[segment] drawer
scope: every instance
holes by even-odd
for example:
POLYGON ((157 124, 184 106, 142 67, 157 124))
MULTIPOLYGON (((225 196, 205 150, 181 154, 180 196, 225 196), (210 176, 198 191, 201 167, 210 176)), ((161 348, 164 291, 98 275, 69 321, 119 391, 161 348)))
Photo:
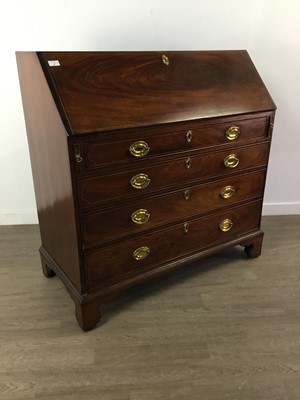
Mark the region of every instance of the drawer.
POLYGON ((268 117, 262 117, 243 120, 231 120, 221 123, 217 123, 210 125, 202 126, 198 123, 192 122, 180 128, 173 127, 174 130, 170 132, 170 128, 145 128, 135 132, 116 134, 116 133, 104 135, 102 138, 85 144, 86 164, 87 170, 92 170, 105 165, 122 163, 137 160, 142 158, 147 159, 152 157, 180 151, 187 151, 199 148, 219 145, 227 143, 238 143, 243 144, 244 141, 254 140, 266 136, 266 132, 268 117), (120 136, 124 140, 118 140, 120 136), (124 136, 130 136, 124 139, 124 136))
POLYGON ((181 223, 166 229, 143 235, 99 250, 86 253, 85 258, 88 284, 90 288, 115 283, 119 281, 123 281, 128 277, 142 275, 145 271, 156 268, 168 261, 212 247, 219 243, 224 243, 252 231, 259 229, 260 223, 261 201, 257 201, 246 205, 228 209, 210 216, 192 220, 187 219, 185 223, 181 223))
POLYGON ((145 166, 140 168, 103 176, 97 176, 82 178, 78 178, 78 192, 80 205, 85 207, 110 200, 119 200, 122 198, 136 196, 149 192, 179 185, 183 187, 192 182, 216 177, 229 176, 237 172, 246 170, 250 168, 265 166, 268 160, 269 146, 269 142, 266 143, 253 145, 245 147, 240 147, 225 151, 221 151, 209 154, 180 158, 170 161, 166 161, 158 164, 145 166))
POLYGON ((138 234, 147 230, 188 218, 215 209, 232 205, 244 200, 251 199, 263 196, 263 192, 265 177, 265 171, 260 171, 242 175, 234 176, 209 183, 190 187, 165 195, 158 196, 153 198, 139 201, 129 205, 87 215, 82 217, 82 229, 84 246, 89 247, 101 243, 126 236, 127 235, 138 234))

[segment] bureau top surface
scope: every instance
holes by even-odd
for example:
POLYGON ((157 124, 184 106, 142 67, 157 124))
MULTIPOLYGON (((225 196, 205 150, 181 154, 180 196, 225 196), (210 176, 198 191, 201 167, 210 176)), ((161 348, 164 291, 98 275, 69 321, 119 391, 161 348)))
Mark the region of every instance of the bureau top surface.
POLYGON ((39 52, 38 55, 47 79, 69 134, 78 134, 137 127, 183 121, 274 110, 275 106, 249 56, 246 51, 207 51, 169 52, 39 52))

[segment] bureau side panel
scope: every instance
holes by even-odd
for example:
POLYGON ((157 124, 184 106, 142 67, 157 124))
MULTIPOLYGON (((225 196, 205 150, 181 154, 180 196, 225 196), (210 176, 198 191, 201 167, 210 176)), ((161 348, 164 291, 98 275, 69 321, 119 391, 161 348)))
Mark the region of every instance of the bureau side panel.
POLYGON ((68 151, 67 134, 50 91, 36 54, 32 52, 16 52, 22 98, 32 169, 39 220, 42 244, 43 248, 50 255, 66 277, 77 289, 81 292, 80 265, 78 253, 75 213, 68 151))

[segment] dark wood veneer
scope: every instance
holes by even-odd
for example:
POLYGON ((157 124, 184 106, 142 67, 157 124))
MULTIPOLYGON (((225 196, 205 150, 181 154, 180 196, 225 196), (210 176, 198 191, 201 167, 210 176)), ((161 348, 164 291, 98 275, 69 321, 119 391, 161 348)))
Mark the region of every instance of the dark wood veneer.
POLYGON ((49 278, 56 274, 63 282, 74 302, 77 321, 84 331, 92 329, 101 319, 100 307, 102 303, 108 301, 127 287, 233 246, 242 245, 249 257, 257 257, 261 252, 263 233, 260 229, 261 211, 275 110, 275 106, 246 51, 189 52, 17 52, 17 59, 39 218, 42 245, 40 249, 43 274, 49 278), (150 149, 145 156, 136 157, 129 152, 130 145, 138 141, 144 141, 150 149), (136 190, 130 182, 133 176, 140 173, 147 174, 150 182, 146 188, 136 190), (150 214, 149 220, 142 224, 135 224, 130 217, 136 210, 147 210, 150 214), (225 167, 224 158, 233 153, 240 161, 235 168, 225 167), (228 184, 235 189, 229 198, 223 198, 219 193, 228 184), (231 127, 235 127, 237 135, 229 140, 225 132, 231 127))
POLYGON ((144 231, 185 219, 190 218, 226 207, 253 198, 262 198, 265 175, 265 170, 244 175, 240 175, 200 185, 189 187, 170 193, 138 201, 125 206, 117 207, 100 212, 88 214, 82 217, 83 242, 86 248, 100 243, 134 234, 139 235, 144 231), (150 214, 149 220, 144 224, 136 224, 130 219, 133 212, 140 209, 146 209, 150 214), (233 186, 235 190, 234 196, 228 198, 224 198, 220 195, 221 189, 229 185, 233 186), (186 190, 188 190, 188 199, 186 199, 186 190))
POLYGON ((203 127, 200 121, 194 122, 194 121, 182 126, 180 130, 170 132, 170 127, 160 127, 144 128, 137 131, 132 130, 127 132, 108 134, 106 138, 101 137, 94 141, 85 143, 86 170, 92 170, 108 164, 114 166, 120 163, 127 163, 130 161, 134 161, 134 157, 130 154, 129 149, 130 145, 135 141, 141 139, 149 145, 150 149, 149 153, 144 158, 144 160, 151 159, 156 156, 171 154, 185 151, 189 152, 196 149, 214 147, 221 145, 231 146, 225 135, 226 130, 233 125, 238 125, 242 133, 237 139, 235 143, 242 144, 260 140, 267 136, 268 116, 260 118, 254 117, 255 118, 245 120, 229 121, 223 123, 212 124, 204 123, 203 127), (188 131, 192 132, 191 142, 186 141, 186 135, 188 131))
POLYGON ((141 160, 139 168, 131 171, 128 167, 123 172, 100 174, 83 178, 78 180, 79 202, 84 207, 111 200, 126 197, 135 197, 145 193, 179 186, 184 187, 202 179, 211 179, 224 176, 230 176, 248 169, 266 166, 268 160, 269 148, 269 143, 267 143, 245 147, 241 147, 219 152, 215 152, 203 155, 201 153, 190 155, 158 163, 147 163, 141 160), (136 190, 130 184, 131 178, 139 173, 145 173, 150 177, 151 181, 148 187, 143 190, 136 190), (229 168, 225 167, 224 162, 225 157, 232 153, 236 154, 240 161, 236 168, 229 168), (190 168, 186 168, 186 162, 190 157, 191 163, 190 168))
POLYGON ((125 240, 113 246, 109 246, 97 251, 88 252, 86 256, 86 261, 88 276, 88 284, 92 287, 96 285, 105 285, 107 280, 120 280, 124 279, 123 274, 134 275, 138 275, 143 273, 143 269, 148 267, 152 268, 157 264, 200 250, 229 240, 246 233, 259 230, 261 207, 261 200, 244 206, 228 209, 210 216, 191 220, 187 218, 188 232, 185 232, 183 223, 177 224, 165 229, 138 237, 127 241, 125 240), (135 261, 132 256, 133 251, 141 246, 145 246, 149 247, 150 251, 149 255, 143 260, 135 261), (222 232, 218 226, 225 218, 230 218, 233 223, 233 227, 227 232, 222 232))
POLYGON ((256 112, 274 109, 274 104, 268 95, 246 51, 218 51, 190 52, 167 52, 170 62, 169 66, 162 63, 163 52, 58 52, 40 53, 40 57, 51 75, 72 126, 72 133, 76 134, 157 124, 256 112), (47 68, 48 60, 59 60, 60 67, 47 68))
POLYGON ((42 244, 49 254, 53 256, 58 264, 63 266, 64 272, 80 292, 84 284, 80 274, 80 266, 78 244, 78 238, 76 228, 76 214, 74 204, 67 138, 67 134, 41 68, 36 54, 17 52, 17 60, 25 118, 35 190, 42 244))

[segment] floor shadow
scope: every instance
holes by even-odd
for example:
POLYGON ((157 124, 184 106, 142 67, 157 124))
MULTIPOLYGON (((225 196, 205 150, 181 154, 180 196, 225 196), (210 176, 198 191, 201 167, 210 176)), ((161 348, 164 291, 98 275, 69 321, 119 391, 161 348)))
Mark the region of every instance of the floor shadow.
POLYGON ((241 247, 233 247, 225 250, 219 253, 198 261, 176 269, 165 273, 158 277, 152 278, 143 283, 137 284, 125 290, 117 297, 111 301, 103 305, 102 310, 103 319, 102 323, 112 319, 135 302, 167 290, 171 287, 176 287, 176 285, 181 285, 185 282, 191 281, 198 275, 199 279, 210 271, 217 270, 222 270, 228 268, 228 264, 232 264, 238 262, 239 264, 243 262, 248 258, 244 253, 244 249, 241 247))

